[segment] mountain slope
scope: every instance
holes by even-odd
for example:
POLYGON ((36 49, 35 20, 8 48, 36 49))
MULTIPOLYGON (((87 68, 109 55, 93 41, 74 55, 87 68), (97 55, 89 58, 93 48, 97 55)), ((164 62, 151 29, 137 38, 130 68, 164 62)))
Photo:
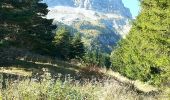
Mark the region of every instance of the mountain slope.
POLYGON ((51 19, 55 19, 54 24, 59 24, 66 25, 71 28, 73 33, 78 32, 82 33, 84 44, 91 50, 96 49, 96 46, 98 46, 100 50, 105 52, 109 52, 112 50, 112 46, 123 37, 127 34, 130 29, 129 21, 132 20, 132 16, 128 8, 124 7, 124 6, 121 0, 55 0, 57 1, 51 0, 45 0, 45 1, 49 6, 50 11, 47 17, 47 18, 51 19))

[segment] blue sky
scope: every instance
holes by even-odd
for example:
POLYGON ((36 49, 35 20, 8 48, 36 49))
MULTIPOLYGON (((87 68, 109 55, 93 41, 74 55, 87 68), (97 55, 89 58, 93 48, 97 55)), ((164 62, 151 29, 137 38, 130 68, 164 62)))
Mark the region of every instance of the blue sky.
POLYGON ((137 16, 140 10, 140 5, 139 0, 122 0, 125 6, 130 9, 131 12, 134 19, 136 16, 137 16))

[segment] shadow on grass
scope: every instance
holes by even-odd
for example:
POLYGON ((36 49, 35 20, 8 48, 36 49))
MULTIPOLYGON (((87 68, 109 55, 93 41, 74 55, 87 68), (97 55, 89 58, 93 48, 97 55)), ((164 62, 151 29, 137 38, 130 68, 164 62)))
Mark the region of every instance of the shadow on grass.
MULTIPOLYGON (((113 77, 111 77, 107 76, 102 73, 98 72, 94 70, 93 71, 89 71, 88 67, 83 69, 78 67, 79 66, 75 66, 72 64, 61 62, 54 63, 49 65, 44 63, 39 63, 39 64, 32 62, 17 60, 14 61, 10 61, 12 62, 5 64, 7 65, 0 65, 1 66, 6 68, 7 69, 12 70, 11 67, 14 67, 20 69, 20 68, 25 71, 28 71, 32 72, 32 76, 30 77, 19 76, 14 74, 13 75, 9 73, 8 74, 4 73, 0 73, 0 76, 2 76, 2 88, 6 88, 6 80, 10 80, 8 81, 12 83, 16 80, 24 80, 29 78, 30 80, 35 79, 39 82, 41 83, 42 82, 41 79, 43 79, 42 75, 44 75, 46 71, 47 72, 51 74, 51 78, 55 80, 58 79, 59 79, 64 82, 66 79, 67 81, 69 77, 73 79, 73 82, 78 80, 81 83, 79 84, 84 84, 88 82, 94 83, 95 84, 97 82, 103 83, 110 78, 111 80, 107 81, 110 82, 117 82, 122 86, 128 87, 128 92, 133 90, 134 91, 139 94, 145 94, 143 91, 139 90, 135 87, 134 88, 134 84, 123 83, 118 80, 117 80, 113 77), (60 77, 59 75, 60 73, 60 77), (115 80, 112 80, 113 79, 115 80)), ((156 94, 156 93, 151 92, 151 93, 156 94)))
POLYGON ((20 68, 25 71, 33 72, 32 73, 32 77, 35 78, 40 78, 42 74, 43 76, 45 72, 46 72, 50 73, 52 78, 58 78, 58 75, 61 75, 60 79, 61 78, 63 81, 65 78, 65 76, 69 76, 72 77, 77 80, 93 80, 95 78, 96 80, 100 80, 105 77, 107 77, 104 74, 93 71, 89 71, 81 68, 78 66, 61 61, 62 62, 58 61, 52 61, 51 64, 43 63, 38 63, 26 61, 16 60, 15 61, 11 61, 5 65, 1 65, 1 66, 7 68, 5 69, 10 69, 11 67, 20 68))

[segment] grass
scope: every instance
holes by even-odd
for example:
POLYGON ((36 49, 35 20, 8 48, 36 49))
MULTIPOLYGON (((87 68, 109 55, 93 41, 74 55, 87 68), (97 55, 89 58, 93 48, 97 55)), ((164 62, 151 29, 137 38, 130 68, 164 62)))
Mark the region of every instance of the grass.
POLYGON ((82 84, 81 81, 75 79, 69 76, 66 76, 64 81, 61 81, 60 77, 56 80, 52 79, 50 74, 46 73, 43 78, 44 79, 40 82, 35 81, 37 80, 31 79, 33 80, 25 79, 22 81, 16 81, 11 83, 9 82, 6 88, 2 91, 3 99, 4 100, 158 100, 158 97, 154 95, 141 94, 137 93, 134 91, 132 91, 131 86, 123 86, 118 82, 114 80, 107 80, 107 79, 102 82, 97 81, 94 79, 90 81, 84 81, 82 84))
MULTIPOLYGON (((168 89, 162 92, 158 89, 147 84, 139 81, 133 81, 126 78, 119 74, 112 71, 108 71, 105 69, 94 67, 81 67, 84 65, 79 66, 74 63, 65 62, 55 59, 50 59, 52 58, 36 55, 27 55, 18 58, 13 62, 9 64, 1 66, 0 73, 4 73, 8 76, 5 80, 5 84, 6 88, 1 88, 0 99, 7 100, 169 100, 168 93, 170 93, 168 89), (17 78, 13 79, 15 75, 17 78), (21 75, 23 77, 17 77, 21 75)), ((2 87, 2 82, 0 82, 2 87)))
POLYGON ((147 83, 142 82, 138 80, 131 80, 121 75, 120 73, 112 71, 113 70, 110 70, 105 73, 106 74, 113 77, 117 80, 123 83, 130 84, 134 85, 134 87, 141 91, 145 92, 146 93, 152 92, 153 91, 158 92, 159 90, 159 89, 151 85, 150 85, 147 83))
POLYGON ((14 66, 10 68, 0 68, 0 73, 7 73, 8 74, 9 73, 14 75, 23 76, 32 76, 32 72, 30 71, 24 71, 24 69, 15 67, 14 66))

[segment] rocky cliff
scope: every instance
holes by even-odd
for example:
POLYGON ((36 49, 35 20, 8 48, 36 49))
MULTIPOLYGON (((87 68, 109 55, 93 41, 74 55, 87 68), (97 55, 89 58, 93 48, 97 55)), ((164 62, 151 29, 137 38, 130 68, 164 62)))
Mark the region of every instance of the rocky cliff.
POLYGON ((65 25, 69 27, 74 31, 72 32, 78 32, 82 33, 84 44, 90 49, 94 49, 97 45, 101 51, 109 52, 113 49, 112 48, 116 43, 118 41, 126 35, 130 29, 131 25, 130 27, 129 21, 132 20, 132 16, 129 9, 125 7, 121 0, 43 0, 48 4, 50 11, 47 17, 50 18, 54 19, 54 23, 59 24, 65 25))

